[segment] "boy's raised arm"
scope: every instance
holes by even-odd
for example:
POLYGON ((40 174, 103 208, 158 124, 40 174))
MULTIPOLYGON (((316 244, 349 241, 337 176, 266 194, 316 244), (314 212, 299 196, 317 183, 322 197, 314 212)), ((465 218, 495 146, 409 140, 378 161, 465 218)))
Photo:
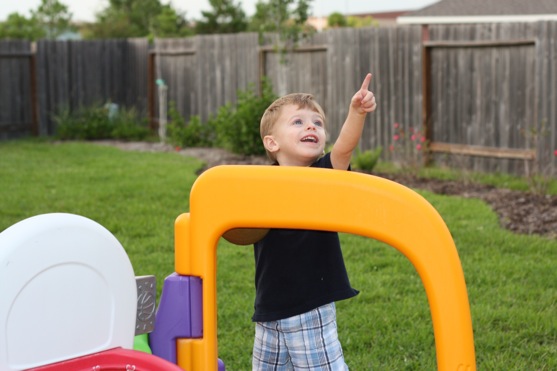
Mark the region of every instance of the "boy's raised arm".
POLYGON ((352 97, 348 115, 343 125, 331 152, 331 161, 334 168, 344 170, 348 169, 353 151, 356 147, 360 139, 365 121, 366 115, 376 109, 376 103, 374 94, 368 89, 372 78, 372 74, 368 73, 365 78, 360 89, 352 97))

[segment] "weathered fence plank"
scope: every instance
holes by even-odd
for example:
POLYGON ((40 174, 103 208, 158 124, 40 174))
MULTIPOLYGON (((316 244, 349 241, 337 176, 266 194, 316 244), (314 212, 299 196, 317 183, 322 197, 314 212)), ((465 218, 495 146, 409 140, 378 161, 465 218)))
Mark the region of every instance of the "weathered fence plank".
MULTIPOLYGON (((195 71, 197 70, 197 45, 194 38, 187 38, 185 39, 156 39, 152 52, 154 64, 154 75, 149 77, 150 79, 151 89, 155 89, 155 80, 159 79, 164 82, 168 89, 167 97, 169 102, 173 103, 179 113, 185 117, 189 117, 198 114, 196 95, 196 84, 197 84, 195 71)), ((158 99, 152 97, 153 101, 149 103, 158 107, 158 99)), ((155 116, 158 117, 158 108, 155 116)))
POLYGON ((26 41, 14 41, 8 41, 0 42, 0 140, 32 135, 36 130, 33 114, 36 108, 33 100, 32 71, 34 65, 33 56, 30 43, 26 41))

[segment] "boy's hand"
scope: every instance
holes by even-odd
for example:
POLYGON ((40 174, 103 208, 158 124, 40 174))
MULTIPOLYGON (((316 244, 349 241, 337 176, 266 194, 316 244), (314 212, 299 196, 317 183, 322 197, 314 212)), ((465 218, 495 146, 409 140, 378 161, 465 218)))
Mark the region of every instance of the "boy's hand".
POLYGON ((359 91, 352 97, 351 102, 351 109, 355 109, 357 113, 362 114, 366 114, 375 110, 377 106, 376 103, 374 94, 368 90, 372 77, 372 76, 369 72, 365 78, 359 91))

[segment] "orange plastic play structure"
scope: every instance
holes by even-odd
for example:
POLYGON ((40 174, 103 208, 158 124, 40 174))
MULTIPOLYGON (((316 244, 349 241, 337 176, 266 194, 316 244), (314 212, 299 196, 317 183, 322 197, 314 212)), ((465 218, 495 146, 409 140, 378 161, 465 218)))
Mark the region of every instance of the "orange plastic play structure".
POLYGON ((188 371, 217 371, 216 253, 218 240, 225 231, 235 228, 294 228, 343 232, 369 237, 383 242, 397 249, 410 260, 423 282, 431 311, 436 347, 438 370, 476 370, 472 324, 466 287, 460 260, 452 237, 440 215, 422 196, 404 186, 385 179, 359 173, 315 168, 267 166, 236 166, 229 165, 210 168, 197 179, 190 193, 190 211, 178 217, 175 224, 175 269, 178 274, 202 277, 203 284, 203 339, 178 339, 177 344, 177 364, 188 371))

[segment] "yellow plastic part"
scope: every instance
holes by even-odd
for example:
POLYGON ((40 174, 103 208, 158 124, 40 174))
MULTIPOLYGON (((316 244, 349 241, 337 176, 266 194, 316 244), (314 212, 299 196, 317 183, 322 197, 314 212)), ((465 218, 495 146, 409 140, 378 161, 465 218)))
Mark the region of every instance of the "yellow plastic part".
POLYGON ((175 223, 176 246, 176 273, 197 276, 203 279, 203 338, 196 341, 194 360, 202 360, 190 365, 189 371, 217 371, 216 252, 218 240, 225 231, 234 228, 295 228, 344 232, 368 237, 384 242, 397 249, 411 261, 423 282, 431 311, 439 370, 476 370, 471 315, 463 272, 454 242, 448 229, 437 211, 419 194, 397 183, 381 178, 359 173, 316 168, 265 166, 229 166, 213 167, 203 173, 193 185, 190 196, 190 212, 179 216, 175 223))
POLYGON ((188 371, 193 370, 210 370, 212 366, 206 366, 204 357, 204 352, 203 347, 205 346, 205 342, 201 339, 178 339, 176 343, 177 357, 177 365, 181 368, 188 371))

